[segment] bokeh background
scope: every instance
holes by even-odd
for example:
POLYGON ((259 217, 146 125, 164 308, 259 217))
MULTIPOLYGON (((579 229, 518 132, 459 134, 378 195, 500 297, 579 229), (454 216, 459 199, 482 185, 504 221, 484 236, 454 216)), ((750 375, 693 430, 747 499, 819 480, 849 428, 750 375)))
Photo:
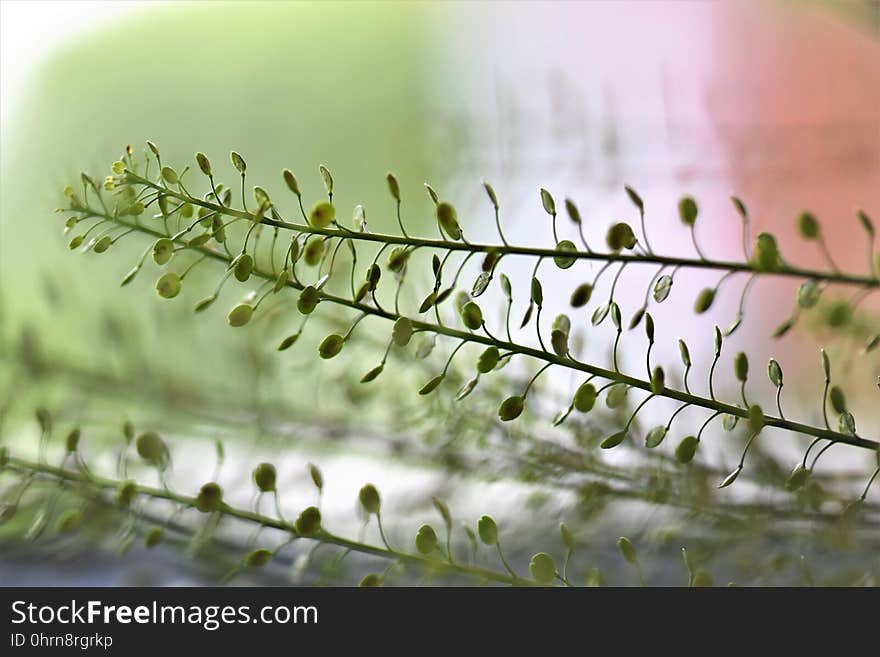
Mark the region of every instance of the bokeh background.
MULTIPOLYGON (((231 148, 247 157, 249 180, 281 195, 281 168, 297 171, 307 199, 321 196, 318 163, 332 169, 340 213, 364 203, 372 230, 393 230, 395 223, 383 176, 393 170, 403 186, 407 223, 428 234, 432 227, 426 180, 454 203, 474 240, 495 236, 480 180, 490 180, 501 196, 506 233, 515 242, 552 245, 550 232, 534 230, 542 217, 537 188, 578 201, 596 243, 613 221, 637 219, 622 186, 632 184, 646 201, 652 245, 659 252, 691 253, 690 235, 678 224, 676 201, 690 193, 700 202, 699 238, 705 252, 720 259, 739 259, 740 224, 728 197, 738 194, 752 211, 753 231, 772 230, 790 262, 825 268, 822 251, 796 235, 795 218, 804 209, 819 216, 834 259, 845 270, 864 272, 868 264, 855 210, 880 218, 880 4, 871 0, 846 1, 405 3, 246 2, 4 3, 2 142, 0 157, 0 275, 5 444, 26 450, 36 442, 33 406, 46 405, 66 424, 87 423, 89 459, 110 465, 123 418, 173 436, 180 485, 211 474, 213 440, 226 444, 225 486, 247 504, 251 465, 271 457, 278 465, 292 510, 312 501, 304 464, 319 462, 329 483, 324 513, 356 534, 355 493, 363 481, 375 481, 387 499, 401 544, 427 514, 432 493, 453 499, 466 520, 488 511, 528 541, 509 547, 522 562, 529 550, 556 547, 555 527, 561 518, 580 527, 590 557, 613 583, 632 579, 615 556, 613 538, 622 533, 643 537, 651 581, 675 584, 682 518, 659 519, 651 504, 599 503, 579 484, 569 487, 508 465, 489 437, 464 444, 437 425, 410 427, 403 421, 416 396, 387 398, 347 387, 373 364, 368 348, 337 369, 317 367, 310 348, 277 354, 273 347, 294 325, 289 309, 279 305, 245 331, 231 331, 223 319, 236 290, 199 317, 190 308, 216 278, 207 271, 172 304, 157 298, 149 275, 122 289, 117 284, 145 246, 132 241, 102 256, 69 252, 57 214, 62 188, 84 169, 100 179, 127 144, 158 143, 164 159, 182 167, 198 149, 223 164, 231 148), (73 17, 53 32, 54 15, 73 17)), ((748 352, 757 370, 773 355, 785 368, 787 402, 804 420, 819 421, 819 345, 830 349, 861 427, 879 427, 876 359, 856 357, 865 337, 880 324, 877 298, 866 298, 850 330, 830 333, 819 310, 781 341, 767 336, 794 308, 795 283, 768 279, 755 286, 743 326, 724 349, 748 352)), ((36 552, 7 525, 0 583, 199 583, 217 579, 205 559, 181 563, 173 547, 116 558, 98 531, 99 552, 47 539, 36 552)), ((697 369, 710 361, 712 324, 728 324, 738 309, 740 280, 725 287, 710 317, 690 317, 696 292, 718 280, 701 274, 677 282, 671 301, 656 310, 659 362, 675 363, 675 338, 688 339, 697 369)), ((833 449, 823 463, 842 476, 870 471, 873 455, 833 449)), ((726 579, 741 578, 763 543, 756 541, 717 559, 726 579)), ((844 554, 816 547, 828 570, 865 564, 872 543, 857 543, 844 554)), ((624 279, 620 302, 631 311, 638 307, 651 271, 624 279)), ((289 569, 265 575, 275 581, 314 581, 301 554, 289 569)), ((547 288, 548 302, 564 305, 575 280, 571 271, 547 288)), ((705 458, 723 468, 733 457, 720 436, 705 458)), ((803 441, 778 438, 779 457, 788 464, 803 441)), ((637 338, 624 345, 625 363, 642 359, 637 338)), ((571 386, 567 374, 546 383, 551 395, 571 386)), ((587 352, 601 359, 608 346, 587 337, 587 352)), ((524 284, 530 272, 525 264, 510 277, 524 284)), ((772 408, 772 389, 753 394, 772 408)), ((791 578, 787 560, 777 576, 791 578)))

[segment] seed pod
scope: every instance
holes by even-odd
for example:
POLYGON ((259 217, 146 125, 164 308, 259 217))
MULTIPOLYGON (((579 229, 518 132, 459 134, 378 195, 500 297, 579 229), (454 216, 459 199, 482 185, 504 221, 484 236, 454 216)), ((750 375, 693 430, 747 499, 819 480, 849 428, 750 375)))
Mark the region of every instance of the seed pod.
POLYGON ((281 270, 276 278, 275 282, 273 286, 273 293, 277 293, 287 286, 291 279, 291 273, 289 268, 285 267, 285 268, 281 270))
POLYGON ((245 282, 249 279, 254 268, 254 261, 252 255, 245 253, 240 253, 234 260, 232 264, 235 278, 241 282, 245 282))
POLYGON ((816 280, 810 279, 801 284, 798 290, 797 297, 798 305, 802 308, 812 308, 818 304, 823 288, 816 280))
POLYGON ((498 416, 503 421, 511 421, 520 416, 524 408, 524 398, 520 396, 512 396, 505 399, 499 407, 498 416))
POLYGON ((167 448, 164 442, 156 432, 148 431, 139 435, 136 441, 136 450, 139 456, 145 461, 151 464, 156 465, 160 464, 166 457, 167 453, 167 448))
MULTIPOLYGON (((567 269, 574 265, 577 259, 573 256, 559 255, 555 255, 553 258, 556 266, 561 269, 567 269)), ((563 240, 556 244, 556 251, 576 253, 577 251, 577 247, 571 240, 563 240)))
POLYGON ((819 238, 820 234, 820 226, 814 215, 808 212, 802 212, 799 216, 797 222, 798 231, 802 238, 809 240, 814 240, 819 238))
POLYGON ((570 305, 575 308, 579 308, 585 306, 589 301, 592 295, 593 287, 590 283, 584 283, 575 288, 570 299, 570 305))
POLYGON ((276 490, 276 484, 277 474, 274 465, 267 463, 260 463, 254 470, 252 474, 253 480, 258 489, 262 492, 272 492, 276 490))
POLYGON ((123 287, 129 284, 135 277, 140 270, 141 266, 137 265, 130 270, 129 270, 122 280, 120 286, 123 287))
POLYGON ((845 299, 838 299, 831 303, 825 311, 826 315, 825 319, 829 327, 836 328, 842 327, 849 323, 852 317, 852 309, 849 302, 845 299))
POLYGON ((79 247, 82 243, 84 239, 82 235, 77 235, 72 238, 68 245, 69 250, 74 250, 79 247))
POLYGON ((620 222, 613 225, 608 231, 606 235, 606 242, 610 250, 617 253, 623 249, 631 249, 635 247, 637 240, 631 227, 627 223, 620 222))
POLYGON ((785 483, 785 489, 792 492, 801 488, 806 482, 811 472, 801 464, 798 464, 789 475, 785 483))
POLYGON ((715 289, 706 287, 700 292, 695 302, 694 308, 695 314, 703 314, 712 307, 716 294, 715 289))
POLYGON ((438 223, 443 231, 453 240, 459 240, 461 237, 461 230, 457 220, 457 214, 454 206, 447 202, 442 202, 437 205, 436 210, 436 216, 438 223))
POLYGON ((369 573, 363 577, 359 584, 359 587, 381 587, 383 582, 383 578, 379 575, 374 573, 369 573))
POLYGON ((401 246, 392 250, 387 262, 387 266, 389 270, 396 272, 402 271, 408 260, 410 252, 401 246))
POLYGON ((829 398, 832 406, 836 413, 841 414, 847 411, 845 396, 843 390, 838 386, 835 385, 830 388, 829 398))
POLYGON ((477 361, 477 371, 483 374, 490 372, 496 367, 500 358, 500 350, 495 346, 489 346, 482 352, 477 361))
POLYGON ((321 164, 319 167, 319 172, 326 190, 329 195, 332 195, 333 191, 333 181, 332 176, 329 170, 325 165, 321 164))
POLYGON ((619 537, 617 543, 618 549, 625 560, 631 564, 636 564, 638 561, 637 553, 631 541, 625 537, 619 537))
POLYGON ((573 405, 575 409, 582 413, 586 413, 593 409, 597 396, 597 391, 592 383, 586 382, 581 384, 575 393, 573 400, 573 405))
POLYGON ((164 529, 161 527, 153 527, 144 535, 144 545, 147 549, 151 549, 161 542, 164 535, 164 529))
POLYGON ((565 357, 569 354, 568 333, 559 329, 553 329, 551 332, 551 345, 555 354, 561 357, 565 357))
POLYGON ((621 407, 625 402, 630 387, 625 384, 615 384, 610 387, 608 392, 606 395, 606 406, 612 409, 621 407))
POLYGON ((427 395, 434 391, 440 384, 444 379, 444 375, 440 374, 430 380, 421 387, 418 392, 421 396, 427 395))
POLYGON ((392 332, 392 339, 395 344, 399 346, 404 347, 408 344, 413 334, 413 326, 411 320, 405 317, 400 317, 395 322, 392 332))
POLYGON ((246 325, 252 318, 254 312, 254 308, 251 304, 243 303, 237 305, 231 309, 227 316, 228 324, 233 327, 240 327, 246 325))
POLYGON ((512 288, 508 277, 503 273, 500 276, 500 284, 503 292, 508 301, 512 300, 512 288))
POLYGON ((79 511, 73 510, 68 510, 61 514, 56 522, 56 529, 63 534, 74 530, 79 526, 81 518, 79 511))
POLYGON ((491 271, 482 271, 475 281, 471 291, 471 296, 475 298, 483 294, 492 280, 492 276, 491 271))
POLYGON ((170 184, 175 184, 179 181, 178 175, 174 169, 168 166, 164 166, 161 171, 162 178, 170 184))
POLYGON ((868 338, 865 344, 864 351, 866 353, 868 353, 880 346, 880 333, 876 333, 868 338))
POLYGON ((212 176, 212 171, 210 162, 206 155, 202 152, 198 152, 195 156, 198 165, 203 174, 207 176, 212 176))
POLYGON ((117 504, 123 507, 128 507, 134 499, 137 494, 137 486, 135 482, 131 480, 127 480, 127 481, 120 483, 117 489, 116 500, 117 504))
POLYGON ((197 495, 195 505, 198 510, 203 513, 215 512, 221 509, 223 504, 223 490, 217 483, 211 482, 203 485, 197 495))
POLYGON ((297 308, 300 313, 304 315, 308 315, 312 313, 320 300, 320 296, 317 290, 314 286, 306 286, 301 292, 297 302, 297 308))
POLYGON ((541 283, 537 277, 533 277, 531 280, 531 298, 532 302, 540 308, 543 304, 543 291, 541 283))
POLYGON ((544 188, 540 188, 540 196, 543 208, 550 215, 555 217, 556 213, 555 202, 551 194, 544 188))
POLYGON ((783 386, 783 372, 779 364, 775 359, 771 358, 768 363, 768 377, 773 385, 778 388, 783 386))
POLYGON ((699 444, 699 442, 696 436, 690 435, 682 439, 676 449, 674 454, 676 459, 681 463, 688 463, 692 461, 699 444))
POLYGON ((265 566, 273 558, 273 553, 269 550, 265 548, 259 548, 252 551, 247 554, 244 559, 244 565, 251 568, 260 568, 265 566))
POLYGON ((555 579, 557 572, 556 564, 552 556, 544 552, 540 552, 532 556, 529 565, 529 571, 533 578, 538 584, 545 585, 551 584, 555 579))
POLYGON ((747 355, 743 352, 739 352, 735 357, 734 362, 734 369, 737 380, 741 382, 747 382, 749 366, 747 355))
POLYGON ((839 417, 838 427, 840 432, 852 436, 856 436, 856 426, 854 417, 850 412, 844 411, 839 417))
POLYGON ((483 180, 482 184, 493 207, 497 211, 499 208, 499 204, 497 196, 494 189, 491 184, 483 180))
POLYGON ((335 219, 335 208, 329 201, 321 201, 314 204, 309 214, 309 223, 313 228, 323 229, 330 225, 335 219))
POLYGON ((829 382, 831 378, 831 367, 830 360, 825 350, 821 348, 820 352, 822 360, 823 370, 826 383, 829 382))
POLYGON ((739 420, 739 416, 731 414, 724 414, 722 421, 722 428, 726 431, 733 431, 737 425, 739 420))
POLYGON ((690 226, 694 226, 698 215, 698 208, 694 199, 690 196, 686 196, 681 198, 678 205, 679 216, 683 224, 690 226))
POLYGON ((759 433, 763 428, 765 424, 765 418, 761 406, 754 404, 748 408, 748 414, 747 418, 750 431, 754 434, 759 433))
POLYGON ((422 554, 427 555, 433 552, 439 546, 438 538, 434 529, 429 524, 424 524, 420 526, 415 538, 415 544, 418 551, 422 554))
POLYGON ((345 342, 345 338, 338 334, 331 334, 324 338, 324 339, 319 346, 319 354, 322 359, 329 359, 335 357, 342 349, 345 342))
POLYGON ((768 233, 764 232, 757 235, 753 256, 753 265, 757 271, 777 271, 782 267, 782 263, 775 236, 768 233))
POLYGON ((564 202, 567 214, 572 221, 576 224, 582 224, 582 219, 578 209, 574 202, 570 199, 566 198, 564 202))
POLYGON ((321 528, 322 517, 319 509, 314 506, 310 506, 301 512, 295 523, 296 530, 300 535, 308 537, 313 536, 319 532, 321 528))
POLYGON ((792 327, 794 323, 792 319, 787 319, 780 324, 773 332, 770 336, 774 338, 779 338, 785 335, 792 327))
POLYGON ((462 307, 461 312, 462 321, 468 329, 474 331, 479 329, 483 323, 483 316, 479 305, 471 301, 469 301, 462 307))
POLYGON ((67 453, 72 453, 77 451, 81 433, 79 428, 73 428, 69 433, 66 438, 65 445, 67 453))
POLYGON ((309 473, 313 483, 319 492, 323 490, 324 479, 321 470, 315 465, 309 462, 308 467, 309 473))
POLYGON ((650 430, 647 434, 645 440, 645 446, 649 448, 654 448, 661 444, 667 433, 667 428, 663 425, 658 425, 650 430))
POLYGON ((384 364, 380 364, 376 366, 363 375, 361 379, 360 378, 360 383, 368 383, 374 380, 383 372, 384 368, 384 364))
POLYGON ((169 238, 161 238, 154 243, 152 249, 152 256, 155 263, 161 266, 169 262, 174 254, 174 243, 169 238))
POLYGON ((171 272, 167 272, 158 279, 156 285, 156 289, 159 296, 168 299, 174 298, 179 294, 181 287, 181 280, 178 274, 171 272))
POLYGON ((260 186, 254 186, 253 191, 254 198, 256 203, 260 206, 265 206, 264 212, 271 204, 271 202, 268 194, 264 188, 260 186))
POLYGON ((488 546, 492 546, 498 544, 498 529, 494 519, 487 515, 484 515, 479 518, 477 525, 477 532, 481 541, 488 546))
POLYGON ((419 308, 418 312, 422 314, 426 312, 435 305, 437 301, 438 295, 436 291, 432 291, 432 292, 428 294, 422 302, 419 308))
POLYGON ((390 192, 392 196, 397 202, 401 201, 400 189, 398 181, 394 175, 389 172, 386 176, 386 181, 390 192))
POLYGON ((645 326, 646 336, 650 344, 653 344, 655 335, 655 326, 653 318, 650 313, 645 313, 645 326))
POLYGON ((240 154, 235 151, 231 151, 230 156, 231 161, 235 169, 242 175, 244 175, 246 170, 246 163, 240 154))
POLYGON ((287 186, 293 194, 294 193, 297 197, 301 197, 301 193, 298 184, 298 182, 293 172, 288 169, 283 169, 283 178, 287 186))
POLYGON ((560 532, 563 543, 566 547, 570 551, 575 549, 575 545, 576 543, 575 538, 569 527, 568 527, 564 522, 560 524, 560 532))
POLYGON ((742 467, 740 466, 727 475, 717 486, 720 489, 725 488, 729 486, 734 483, 742 471, 742 467))
POLYGON ((656 395, 662 394, 665 389, 665 374, 663 368, 659 366, 656 366, 653 371, 650 382, 651 386, 651 392, 656 395))
POLYGON ((619 431, 607 437, 601 441, 599 445, 601 449, 611 449, 618 446, 625 440, 628 435, 626 431, 619 431))
POLYGON ((100 254, 108 250, 112 243, 112 238, 108 235, 104 235, 97 239, 94 243, 92 247, 93 252, 100 254))
POLYGON ((372 484, 366 484, 359 490, 359 501, 364 511, 368 514, 378 514, 381 506, 381 501, 379 493, 375 486, 372 484))

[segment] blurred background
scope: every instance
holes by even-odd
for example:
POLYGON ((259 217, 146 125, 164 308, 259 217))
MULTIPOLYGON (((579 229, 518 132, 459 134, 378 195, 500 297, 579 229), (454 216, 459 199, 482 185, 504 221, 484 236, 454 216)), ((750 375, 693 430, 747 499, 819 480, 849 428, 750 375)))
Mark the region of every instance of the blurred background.
MULTIPOLYGON (((559 550, 558 522, 567 521, 586 547, 576 573, 598 566, 609 584, 634 583, 613 542, 622 533, 637 542, 649 583, 682 584, 679 547, 692 546, 721 583, 799 583, 801 553, 832 583, 872 583, 878 571, 876 513, 832 543, 823 528, 870 475, 874 455, 838 447, 823 457, 824 490, 794 497, 777 489, 806 446, 805 437, 773 433, 756 455, 754 487, 713 492, 716 471, 729 472, 744 442, 717 430, 700 450, 702 465, 684 471, 632 451, 599 456, 594 440, 618 425, 620 410, 609 409, 561 435, 547 433, 549 419, 577 383, 566 372, 542 380, 549 406, 510 435, 490 420, 501 397, 467 401, 471 422, 448 400, 431 400, 428 413, 414 391, 446 360, 447 344, 416 365, 400 364, 393 382, 366 390, 356 382, 378 360, 387 329, 370 328, 363 343, 339 362, 315 364, 313 347, 327 331, 319 330, 282 355, 274 347, 298 322, 289 299, 243 330, 230 330, 224 316, 243 292, 228 288, 215 306, 196 318, 190 308, 212 288, 219 272, 199 269, 174 303, 157 298, 152 275, 143 274, 124 289, 118 283, 147 245, 134 239, 103 255, 71 253, 55 208, 63 204, 62 188, 85 170, 100 180, 129 143, 139 152, 149 138, 179 170, 203 150, 233 183, 227 152, 234 148, 248 160, 248 180, 281 197, 283 167, 295 170, 309 204, 322 195, 319 163, 333 171, 335 204, 344 218, 363 203, 372 231, 394 231, 396 224, 383 176, 393 170, 402 184, 406 223, 421 234, 434 234, 426 180, 454 204, 471 240, 497 240, 481 180, 491 181, 501 199, 505 231, 511 243, 553 246, 536 190, 541 186, 579 203, 591 241, 600 245, 609 224, 639 219, 622 186, 631 184, 645 201, 651 245, 658 253, 693 254, 691 237, 678 220, 676 201, 686 193, 699 201, 698 240, 710 258, 741 260, 741 225, 729 198, 737 194, 751 210, 752 232, 773 231, 788 262, 828 269, 818 244, 798 238, 795 219, 805 209, 819 217, 832 259, 842 270, 867 274, 866 242, 855 212, 880 217, 880 3, 872 0, 706 2, 338 2, 6 2, 2 3, 2 149, 0 157, 0 307, 2 314, 2 441, 15 451, 35 450, 38 432, 32 409, 46 406, 60 427, 83 426, 83 449, 93 469, 113 471, 124 419, 161 433, 174 445, 176 485, 193 491, 213 474, 215 440, 226 446, 221 476, 229 498, 251 504, 250 470, 263 459, 276 463, 288 515, 315 501, 305 464, 320 463, 327 482, 323 514, 338 532, 357 535, 356 490, 370 480, 384 493, 391 535, 402 545, 431 514, 430 496, 443 496, 464 523, 491 512, 509 536, 511 561, 523 569, 532 551, 559 550)), ((787 414, 821 423, 820 345, 828 349, 864 436, 878 437, 878 356, 860 356, 863 341, 880 326, 880 301, 869 295, 846 328, 830 331, 824 304, 856 292, 835 288, 780 341, 768 336, 794 310, 797 281, 766 278, 752 289, 743 326, 724 344, 727 355, 747 350, 756 372, 752 397, 770 409, 775 405, 763 366, 772 355, 785 369, 787 414)), ((215 582, 251 530, 231 527, 205 559, 179 560, 180 547, 170 544, 148 551, 138 544, 119 557, 111 511, 97 515, 92 537, 21 539, 34 517, 23 511, 0 527, 0 584, 187 584, 215 582)), ((690 343, 696 371, 706 371, 712 359, 712 326, 727 326, 736 315, 744 279, 731 277, 708 315, 691 315, 695 295, 720 277, 701 273, 678 279, 668 302, 652 309, 657 325, 656 361, 675 372, 679 336, 690 343)), ((275 583, 356 583, 367 565, 328 574, 325 563, 297 547, 289 560, 250 578, 275 583)), ((600 265, 584 265, 544 282, 548 303, 562 311, 575 284, 593 278, 600 265)), ((639 306, 652 270, 624 275, 617 298, 628 317, 639 306)), ((609 326, 600 340, 587 330, 589 313, 577 324, 589 359, 607 359, 609 326)), ((642 334, 623 339, 624 366, 643 362, 642 334)), ((527 285, 532 263, 507 263, 514 286, 527 285)), ((658 405, 644 427, 662 422, 674 406, 658 405)), ((718 394, 737 399, 733 380, 718 394)), ((695 413, 680 429, 703 422, 695 413)))

